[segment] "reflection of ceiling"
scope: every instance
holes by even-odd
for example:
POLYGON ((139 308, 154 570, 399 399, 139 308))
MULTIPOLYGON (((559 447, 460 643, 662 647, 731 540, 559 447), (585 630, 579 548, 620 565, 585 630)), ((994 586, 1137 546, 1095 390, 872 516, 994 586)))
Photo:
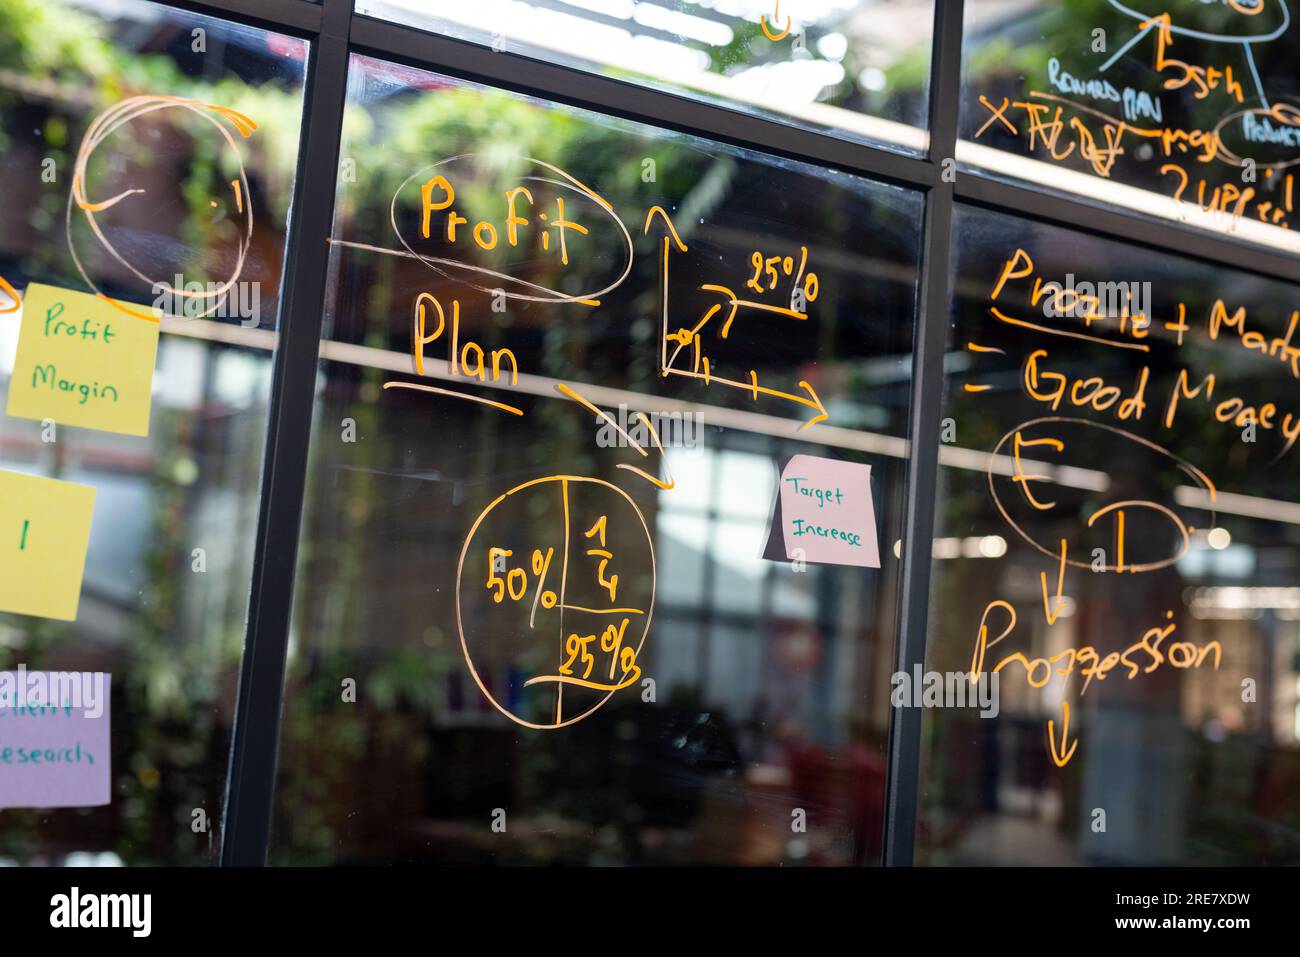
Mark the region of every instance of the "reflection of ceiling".
POLYGON ((968 2, 966 10, 966 36, 971 38, 992 34, 1005 34, 1009 30, 1031 19, 1031 15, 1040 11, 1042 6, 1042 0, 979 0, 978 4, 968 2))
POLYGON ((891 0, 891 2, 873 2, 859 4, 850 17, 847 29, 862 57, 875 65, 883 67, 893 62, 902 53, 927 46, 932 36, 934 16, 934 3, 943 0, 891 0))
POLYGON ((858 3, 853 0, 789 0, 781 13, 797 27, 802 10, 808 56, 794 53, 789 41, 771 44, 771 55, 760 45, 738 51, 732 44, 741 28, 752 29, 760 15, 774 13, 767 0, 705 0, 674 5, 640 0, 482 0, 470 5, 441 0, 358 0, 358 12, 482 42, 504 39, 542 52, 545 58, 575 66, 595 64, 614 71, 629 71, 705 95, 772 111, 818 126, 828 127, 916 150, 926 147, 927 135, 912 126, 819 101, 846 81, 845 62, 859 71, 852 79, 854 86, 877 93, 885 88, 884 69, 928 44, 934 19, 930 0, 858 3))

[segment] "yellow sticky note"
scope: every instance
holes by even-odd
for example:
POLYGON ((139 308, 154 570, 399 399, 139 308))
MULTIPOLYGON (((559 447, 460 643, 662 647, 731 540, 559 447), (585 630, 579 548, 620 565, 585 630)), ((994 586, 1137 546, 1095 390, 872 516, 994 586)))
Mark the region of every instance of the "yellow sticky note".
POLYGON ((157 311, 126 303, 117 304, 97 296, 40 284, 30 284, 24 297, 18 348, 8 394, 7 415, 139 436, 148 435, 159 323, 141 316, 158 315, 157 311))
POLYGON ((71 621, 76 620, 96 491, 94 487, 0 469, 0 611, 71 621))

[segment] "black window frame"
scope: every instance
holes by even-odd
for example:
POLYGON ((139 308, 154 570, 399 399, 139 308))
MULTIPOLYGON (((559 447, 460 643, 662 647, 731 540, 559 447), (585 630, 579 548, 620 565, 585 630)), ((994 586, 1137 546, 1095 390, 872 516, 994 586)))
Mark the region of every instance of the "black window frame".
MULTIPOLYGON (((1300 257, 1214 233, 1005 181, 956 166, 965 0, 935 0, 928 115, 930 142, 925 155, 906 155, 722 106, 451 38, 355 13, 353 0, 159 0, 168 6, 304 38, 311 42, 305 85, 303 126, 289 220, 278 347, 276 351, 250 597, 221 834, 220 866, 265 865, 269 842, 287 653, 326 288, 328 258, 350 54, 357 53, 916 189, 925 195, 909 418, 909 456, 896 627, 895 670, 909 673, 925 659, 931 567, 930 549, 913 547, 933 539, 946 341, 950 312, 951 229, 955 204, 973 205, 1292 283, 1300 283, 1300 257)), ((922 717, 918 709, 893 709, 890 726, 883 852, 884 866, 911 866, 914 861, 922 717)))

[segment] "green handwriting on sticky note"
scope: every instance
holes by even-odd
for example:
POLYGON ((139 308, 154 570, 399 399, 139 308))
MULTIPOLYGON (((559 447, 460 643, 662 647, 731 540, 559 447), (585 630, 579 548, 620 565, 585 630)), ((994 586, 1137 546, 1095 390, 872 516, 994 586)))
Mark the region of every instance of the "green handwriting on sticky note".
POLYGON ((76 620, 95 497, 94 487, 14 472, 0 470, 0 611, 64 620, 76 620))
POLYGON ((23 299, 22 322, 6 410, 8 415, 139 436, 148 435, 153 377, 160 324, 132 313, 143 313, 139 306, 116 305, 103 297, 31 283, 23 299))
POLYGON ((795 455, 782 467, 779 489, 764 557, 777 560, 795 560, 818 564, 846 565, 879 568, 880 564, 871 481, 871 466, 808 455, 795 455))

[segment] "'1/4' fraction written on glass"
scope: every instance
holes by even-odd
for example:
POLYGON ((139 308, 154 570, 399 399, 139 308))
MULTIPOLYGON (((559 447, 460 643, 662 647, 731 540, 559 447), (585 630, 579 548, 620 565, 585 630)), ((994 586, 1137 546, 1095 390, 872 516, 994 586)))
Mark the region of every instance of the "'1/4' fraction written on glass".
MULTIPOLYGON (((599 635, 570 632, 564 642, 565 661, 558 666, 556 675, 533 677, 526 684, 546 682, 576 685, 594 690, 616 691, 635 683, 641 676, 636 649, 623 641, 631 618, 624 615, 618 624, 608 624, 599 635), (598 680, 591 679, 597 664, 595 647, 608 656, 608 674, 598 674, 598 680)), ((492 592, 492 602, 500 604, 508 598, 515 603, 526 598, 529 586, 529 571, 524 567, 509 567, 508 559, 513 558, 513 550, 494 545, 488 551, 488 567, 485 588, 492 592)), ((615 554, 606 542, 607 516, 601 515, 595 524, 583 533, 589 544, 584 553, 596 563, 595 577, 597 586, 607 594, 611 605, 617 601, 619 576, 608 571, 615 554)), ((546 588, 546 581, 555 549, 533 549, 530 560, 534 589, 530 628, 533 623, 538 605, 547 610, 557 607, 558 599, 555 590, 546 588)), ((590 611, 639 613, 639 609, 588 609, 574 607, 575 611, 590 611)))

